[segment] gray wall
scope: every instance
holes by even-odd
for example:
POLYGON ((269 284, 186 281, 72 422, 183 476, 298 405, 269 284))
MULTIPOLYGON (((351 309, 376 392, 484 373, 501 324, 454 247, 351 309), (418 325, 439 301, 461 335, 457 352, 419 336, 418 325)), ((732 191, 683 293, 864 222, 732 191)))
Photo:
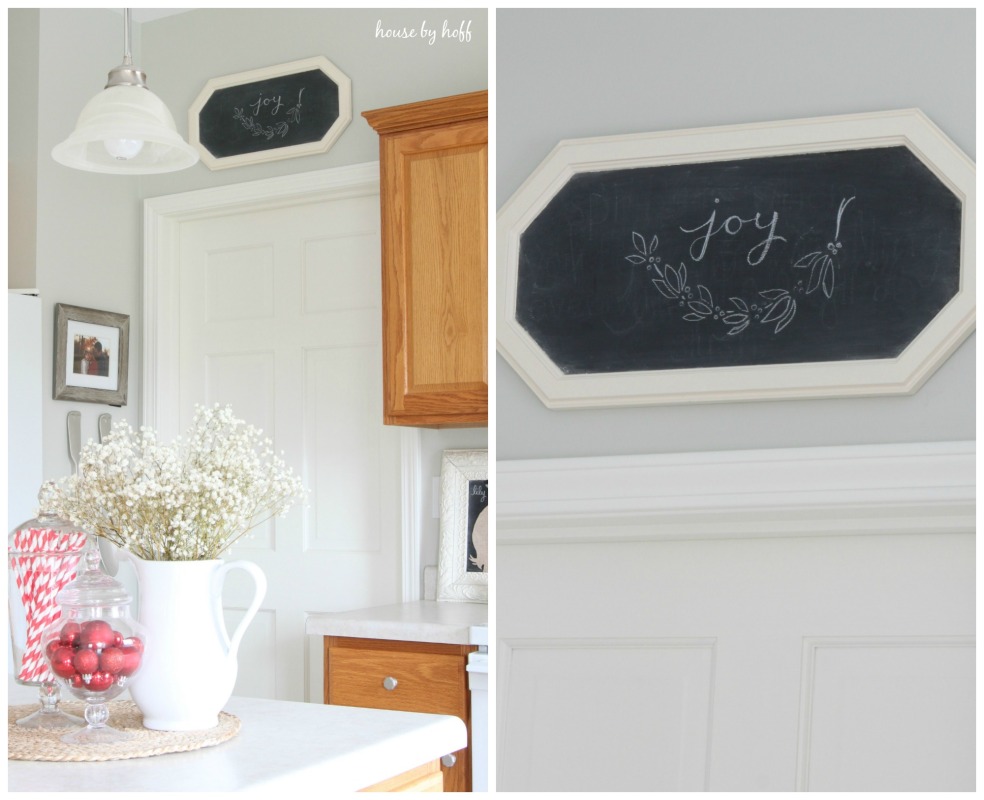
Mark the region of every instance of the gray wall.
MULTIPOLYGON (((561 139, 919 107, 973 159, 975 155, 975 10, 695 10, 667 10, 499 10, 496 19, 497 56, 496 203, 500 208, 561 139)), ((915 396, 903 397, 676 406, 626 409, 548 410, 500 356, 496 368, 497 459, 719 450, 840 444, 973 439, 975 435, 975 336, 970 337, 915 396)))
MULTIPOLYGON (((485 9, 455 10, 203 9, 133 25, 133 62, 147 73, 148 86, 169 106, 181 135, 188 136, 187 110, 209 78, 325 54, 353 80, 353 121, 329 153, 213 172, 201 164, 176 174, 128 177, 100 175, 67 169, 51 160, 50 150, 70 133, 84 104, 104 86, 108 71, 123 60, 123 18, 117 9, 43 9, 9 14, 8 39, 11 54, 10 113, 10 252, 23 253, 24 271, 8 273, 8 287, 37 286, 42 296, 44 352, 43 462, 45 479, 61 477, 70 471, 65 432, 66 413, 75 408, 82 413, 83 439, 96 437, 96 419, 104 410, 139 426, 142 335, 142 202, 144 198, 378 160, 378 137, 361 116, 363 110, 488 88, 488 23, 485 9), (54 306, 57 301, 131 315, 128 406, 121 408, 51 400, 54 306), (451 27, 471 21, 471 43, 437 37, 433 45, 418 39, 377 39, 377 20, 386 28, 440 27, 445 19, 451 27), (27 188, 19 189, 12 178, 22 175, 27 188), (14 62, 14 50, 25 56, 14 62)), ((441 451, 450 447, 487 447, 487 430, 481 429, 423 432, 423 474, 439 475, 441 451)), ((426 542, 436 552, 436 520, 426 542)), ((430 508, 431 486, 424 487, 423 507, 430 508)))
POLYGON ((8 229, 12 235, 8 235, 8 288, 36 289, 36 241, 34 235, 15 235, 17 231, 35 231, 37 207, 37 172, 38 77, 37 66, 40 22, 39 9, 8 9, 8 25, 18 31, 18 35, 10 39, 8 49, 8 119, 17 122, 8 126, 8 229), (19 68, 23 64, 32 65, 29 69, 19 68))

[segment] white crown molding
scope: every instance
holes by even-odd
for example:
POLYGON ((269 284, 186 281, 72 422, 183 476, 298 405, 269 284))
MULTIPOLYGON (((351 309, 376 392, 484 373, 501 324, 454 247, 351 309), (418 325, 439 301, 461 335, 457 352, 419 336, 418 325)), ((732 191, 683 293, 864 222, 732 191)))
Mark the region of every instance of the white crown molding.
POLYGON ((498 546, 598 542, 944 532, 974 533, 976 519, 975 442, 940 442, 659 455, 508 461, 497 462, 496 542, 498 546))

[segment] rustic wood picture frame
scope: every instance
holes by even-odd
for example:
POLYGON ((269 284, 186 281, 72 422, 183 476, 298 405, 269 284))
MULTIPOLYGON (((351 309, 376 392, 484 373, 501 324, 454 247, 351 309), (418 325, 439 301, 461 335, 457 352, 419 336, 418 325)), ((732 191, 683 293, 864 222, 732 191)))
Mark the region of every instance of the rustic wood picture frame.
POLYGON ((127 404, 129 331, 130 319, 128 315, 57 303, 55 307, 55 341, 53 399, 99 403, 119 407, 127 404))

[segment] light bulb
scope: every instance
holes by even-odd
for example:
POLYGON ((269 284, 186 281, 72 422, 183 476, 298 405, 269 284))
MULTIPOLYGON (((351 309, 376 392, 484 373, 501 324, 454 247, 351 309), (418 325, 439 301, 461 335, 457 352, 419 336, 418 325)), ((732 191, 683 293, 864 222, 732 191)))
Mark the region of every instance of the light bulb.
POLYGON ((122 138, 104 139, 104 146, 109 155, 118 160, 128 160, 138 155, 143 148, 144 142, 140 140, 122 138))

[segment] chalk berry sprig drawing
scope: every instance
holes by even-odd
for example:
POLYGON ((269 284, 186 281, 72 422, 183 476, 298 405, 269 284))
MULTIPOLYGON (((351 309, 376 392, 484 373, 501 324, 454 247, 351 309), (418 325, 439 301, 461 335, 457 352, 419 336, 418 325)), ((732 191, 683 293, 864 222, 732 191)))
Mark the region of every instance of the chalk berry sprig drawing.
POLYGON ((835 233, 825 250, 817 250, 805 255, 792 264, 793 268, 811 270, 808 279, 799 279, 791 289, 777 287, 759 291, 751 298, 732 296, 722 303, 715 300, 713 292, 704 284, 690 285, 687 266, 683 261, 678 268, 664 262, 656 253, 659 242, 658 234, 648 238, 637 232, 632 233, 634 253, 624 257, 632 265, 645 266, 652 283, 663 296, 676 303, 681 310, 684 321, 697 323, 707 321, 718 322, 727 327, 727 335, 736 336, 753 324, 772 325, 774 334, 778 334, 790 324, 796 315, 797 305, 796 295, 808 296, 820 289, 828 299, 833 296, 838 256, 843 247, 840 237, 840 226, 845 209, 855 197, 842 199, 837 213, 835 233))
POLYGON ((297 103, 285 111, 286 121, 275 121, 268 125, 264 125, 256 118, 261 114, 276 118, 285 105, 282 95, 266 96, 261 92, 257 100, 249 104, 249 112, 244 108, 234 107, 233 118, 241 123, 244 128, 253 136, 262 136, 269 140, 278 135, 282 138, 286 136, 290 129, 289 122, 298 126, 301 122, 302 98, 304 90, 303 86, 298 93, 297 103))
POLYGON ((809 295, 821 287, 826 297, 831 298, 834 290, 836 258, 842 248, 842 244, 840 240, 840 228, 843 214, 849 203, 856 198, 852 197, 842 199, 838 210, 834 237, 826 246, 827 253, 821 250, 812 252, 804 256, 793 264, 793 268, 810 269, 809 283, 805 293, 809 295))

